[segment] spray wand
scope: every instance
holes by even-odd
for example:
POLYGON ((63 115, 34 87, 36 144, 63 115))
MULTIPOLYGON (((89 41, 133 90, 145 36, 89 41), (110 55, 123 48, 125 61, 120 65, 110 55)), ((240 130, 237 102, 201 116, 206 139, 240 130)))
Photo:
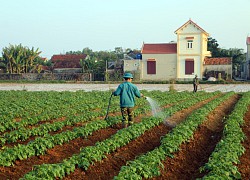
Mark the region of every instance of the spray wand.
POLYGON ((109 119, 108 118, 108 115, 111 102, 111 101, 113 94, 112 92, 111 95, 112 96, 110 96, 107 110, 106 115, 104 119, 105 120, 109 119))

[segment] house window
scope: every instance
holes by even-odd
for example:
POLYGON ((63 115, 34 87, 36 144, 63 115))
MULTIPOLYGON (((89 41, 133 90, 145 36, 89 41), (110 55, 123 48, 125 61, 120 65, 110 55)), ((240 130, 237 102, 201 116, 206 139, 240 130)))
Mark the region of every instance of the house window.
POLYGON ((187 49, 192 49, 193 47, 193 41, 194 37, 186 37, 187 43, 187 49))
POLYGON ((194 72, 194 59, 186 59, 185 62, 185 74, 188 75, 192 75, 194 72))
POLYGON ((193 47, 193 40, 187 40, 187 49, 192 49, 193 47))
POLYGON ((148 59, 147 62, 147 74, 156 74, 156 63, 155 59, 148 59))

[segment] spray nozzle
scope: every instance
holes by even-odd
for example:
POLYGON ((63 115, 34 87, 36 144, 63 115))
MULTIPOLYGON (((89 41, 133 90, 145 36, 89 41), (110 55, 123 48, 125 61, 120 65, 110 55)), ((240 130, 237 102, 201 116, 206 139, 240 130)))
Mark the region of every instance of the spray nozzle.
POLYGON ((147 97, 145 96, 144 97, 147 101, 147 97))

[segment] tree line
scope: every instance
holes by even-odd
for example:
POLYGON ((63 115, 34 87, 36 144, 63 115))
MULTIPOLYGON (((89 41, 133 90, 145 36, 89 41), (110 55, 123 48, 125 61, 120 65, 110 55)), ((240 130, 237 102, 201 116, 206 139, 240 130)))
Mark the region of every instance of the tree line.
POLYGON ((2 56, 0 60, 0 68, 1 68, 7 73, 13 74, 15 73, 19 74, 22 73, 37 72, 39 73, 41 69, 42 64, 42 60, 40 56, 39 56, 41 52, 37 47, 37 49, 31 48, 26 47, 21 44, 17 45, 9 45, 9 47, 7 47, 3 48, 2 52, 2 56))
POLYGON ((216 39, 214 39, 211 37, 209 37, 208 40, 208 52, 209 50, 212 54, 212 57, 232 57, 232 60, 233 70, 235 70, 239 71, 242 64, 243 63, 245 63, 246 59, 246 54, 243 49, 235 48, 224 49, 226 48, 220 48, 218 43, 216 39))
MULTIPOLYGON (((42 66, 48 66, 50 70, 52 66, 53 68, 53 63, 49 60, 45 62, 41 56, 40 57, 41 51, 37 48, 36 50, 34 47, 30 48, 26 47, 21 44, 17 45, 11 45, 2 49, 2 57, 0 57, 0 68, 6 73, 14 74, 15 73, 30 73, 32 72, 36 73, 40 73, 42 69, 42 66)), ((136 54, 140 53, 140 50, 127 48, 128 49, 124 49, 120 47, 116 47, 113 51, 94 51, 87 47, 80 51, 70 51, 65 54, 84 54, 88 55, 88 59, 82 60, 79 62, 83 69, 83 71, 91 71, 95 73, 100 73, 100 72, 104 73, 108 62, 114 62, 124 58, 124 54, 128 54, 131 58, 136 58, 136 54)), ((228 49, 220 48, 218 43, 216 39, 209 37, 208 40, 208 51, 211 51, 213 57, 232 57, 233 65, 233 70, 239 70, 242 63, 244 63, 246 57, 243 49, 233 48, 228 49)))

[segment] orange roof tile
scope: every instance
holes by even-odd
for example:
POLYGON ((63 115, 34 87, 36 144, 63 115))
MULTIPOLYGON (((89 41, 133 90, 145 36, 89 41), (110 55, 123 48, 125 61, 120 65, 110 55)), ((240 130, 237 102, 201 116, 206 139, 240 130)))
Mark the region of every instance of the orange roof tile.
POLYGON ((51 59, 51 60, 54 64, 54 68, 81 68, 80 63, 80 59, 85 59, 87 55, 85 54, 77 55, 73 55, 69 54, 71 55, 53 55, 51 59))
POLYGON ((177 33, 177 31, 181 29, 189 24, 193 24, 193 25, 204 33, 208 35, 210 35, 203 29, 190 19, 191 20, 189 20, 183 25, 174 32, 177 33))
POLYGON ((222 57, 218 58, 206 58, 204 59, 205 65, 225 65, 232 64, 232 58, 230 57, 222 57))
POLYGON ((143 44, 143 46, 141 52, 143 54, 176 54, 177 52, 177 44, 175 43, 163 43, 161 44, 143 44))
POLYGON ((43 57, 41 57, 41 60, 46 61, 47 61, 47 58, 43 57))
POLYGON ((85 59, 87 55, 85 54, 76 55, 72 54, 68 54, 64 55, 53 55, 51 59, 53 61, 51 62, 61 60, 61 61, 74 60, 72 61, 76 60, 85 59))

